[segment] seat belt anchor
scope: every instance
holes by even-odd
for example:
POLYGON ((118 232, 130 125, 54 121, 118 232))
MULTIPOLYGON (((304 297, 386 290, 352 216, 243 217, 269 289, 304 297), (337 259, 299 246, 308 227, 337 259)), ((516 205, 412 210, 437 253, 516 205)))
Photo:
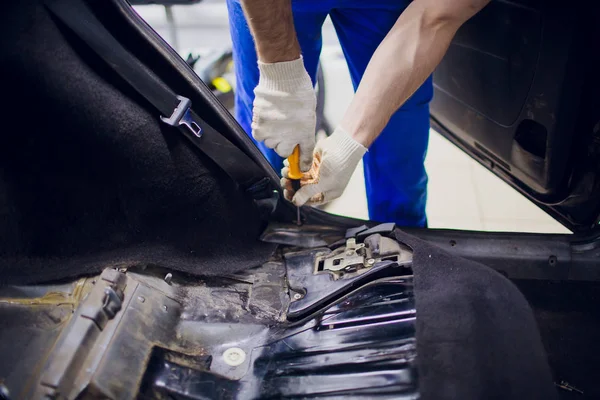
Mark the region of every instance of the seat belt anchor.
POLYGON ((180 127, 184 126, 192 133, 199 138, 203 135, 202 129, 194 120, 191 114, 191 100, 185 97, 177 95, 177 99, 179 100, 179 104, 177 106, 174 110, 171 116, 167 118, 162 116, 160 116, 161 121, 168 125, 175 127, 180 127))

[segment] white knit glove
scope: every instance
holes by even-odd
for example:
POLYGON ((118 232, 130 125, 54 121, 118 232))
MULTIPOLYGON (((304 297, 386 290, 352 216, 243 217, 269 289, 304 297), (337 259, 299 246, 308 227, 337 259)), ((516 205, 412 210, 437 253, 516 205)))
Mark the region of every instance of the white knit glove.
POLYGON ((295 195, 292 191, 292 184, 288 177, 289 165, 286 159, 282 173, 282 186, 285 190, 284 194, 287 199, 292 201, 295 205, 300 206, 306 203, 313 205, 324 204, 339 197, 343 192, 359 162, 365 153, 367 149, 347 134, 342 128, 338 126, 332 135, 318 142, 314 151, 313 164, 309 172, 305 173, 301 181, 301 187, 295 195))
POLYGON ((307 171, 311 168, 313 150, 315 145, 316 113, 316 97, 312 82, 304 67, 302 57, 293 61, 273 63, 269 64, 258 62, 260 74, 259 82, 254 91, 255 97, 253 108, 252 135, 258 141, 263 141, 267 147, 274 149, 279 156, 286 158, 290 155, 296 145, 300 145, 300 167, 302 171, 307 171))

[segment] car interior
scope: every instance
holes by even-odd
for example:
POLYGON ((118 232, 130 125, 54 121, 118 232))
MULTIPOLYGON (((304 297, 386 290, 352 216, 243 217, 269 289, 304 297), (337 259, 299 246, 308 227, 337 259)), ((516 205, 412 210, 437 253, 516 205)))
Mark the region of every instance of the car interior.
POLYGON ((600 329, 600 140, 599 57, 600 29, 594 20, 600 6, 568 7, 555 0, 494 1, 461 29, 435 74, 435 95, 431 107, 432 127, 575 233, 571 235, 478 232, 400 227, 386 221, 363 221, 329 214, 317 208, 301 207, 302 226, 295 225, 296 207, 283 199, 278 176, 222 103, 181 57, 123 0, 21 0, 6 2, 0 25, 5 117, 0 134, 0 399, 125 399, 386 398, 405 399, 508 398, 571 399, 600 397, 599 341, 600 329))

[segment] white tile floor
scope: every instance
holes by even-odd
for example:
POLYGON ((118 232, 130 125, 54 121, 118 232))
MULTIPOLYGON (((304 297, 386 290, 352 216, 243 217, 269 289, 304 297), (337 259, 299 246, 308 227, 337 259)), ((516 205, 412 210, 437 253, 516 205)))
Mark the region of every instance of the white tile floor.
MULTIPOLYGON (((426 165, 429 176, 429 196, 427 211, 430 227, 474 230, 555 233, 570 233, 564 227, 439 135, 432 131, 426 165)), ((179 45, 181 49, 190 48, 223 47, 230 44, 227 22, 227 11, 223 0, 206 0, 196 6, 174 7, 176 20, 179 26, 179 45)), ((323 48, 322 59, 326 83, 326 114, 333 127, 340 120, 352 97, 353 92, 348 71, 332 25, 328 20, 323 27, 323 48)), ((362 164, 358 166, 343 196, 325 207, 328 212, 364 219, 368 219, 362 164)), ((145 6, 136 8, 150 25, 169 41, 169 35, 165 25, 164 8, 157 6, 145 6)))

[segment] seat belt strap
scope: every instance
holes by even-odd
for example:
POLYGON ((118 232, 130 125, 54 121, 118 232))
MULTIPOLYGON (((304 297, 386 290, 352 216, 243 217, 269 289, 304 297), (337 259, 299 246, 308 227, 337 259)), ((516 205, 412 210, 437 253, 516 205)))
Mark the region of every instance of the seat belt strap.
POLYGON ((120 44, 96 17, 83 1, 71 0, 45 0, 46 8, 91 48, 113 70, 149 103, 157 110, 163 123, 177 128, 182 134, 215 163, 244 190, 248 192, 257 200, 273 196, 266 173, 245 153, 196 115, 191 108, 191 101, 187 98, 176 94, 157 76, 138 59, 120 44))

